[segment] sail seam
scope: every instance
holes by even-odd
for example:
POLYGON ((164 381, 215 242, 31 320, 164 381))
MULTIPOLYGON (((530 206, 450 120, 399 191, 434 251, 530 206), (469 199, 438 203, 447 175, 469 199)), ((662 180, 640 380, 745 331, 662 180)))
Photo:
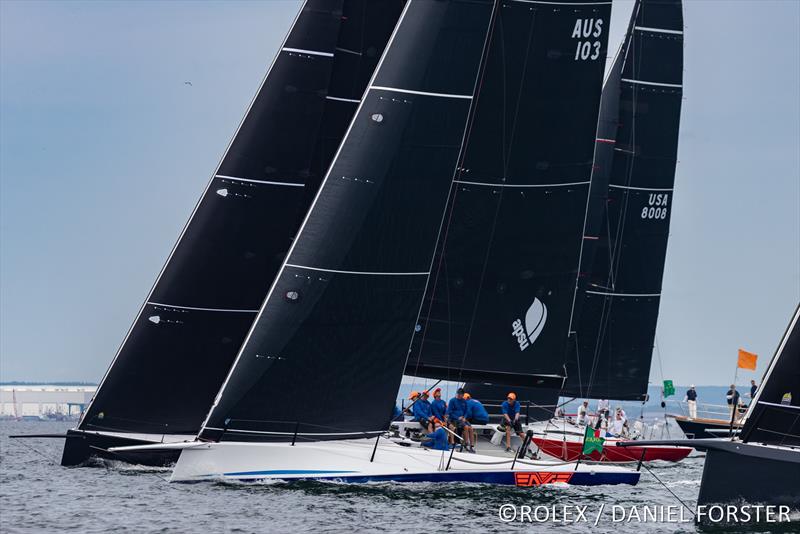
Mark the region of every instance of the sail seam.
POLYGON ((657 188, 639 187, 620 185, 613 184, 609 184, 609 188, 613 188, 630 190, 653 191, 673 191, 674 188, 657 188))
POLYGON ((657 33, 662 33, 678 35, 683 35, 683 31, 677 30, 673 30, 660 28, 656 28, 639 26, 634 27, 635 30, 652 32, 657 33))
POLYGON ((275 185, 297 187, 305 187, 305 184, 301 183, 281 182, 261 180, 249 179, 217 174, 215 178, 223 179, 227 179, 245 182, 257 183, 269 185, 275 185))
POLYGON ((165 307, 182 309, 200 311, 224 312, 239 313, 256 313, 259 311, 256 309, 226 309, 212 308, 198 307, 182 306, 149 301, 147 303, 154 306, 161 306, 165 307))
POLYGON ((477 182, 460 180, 454 180, 455 183, 484 186, 495 187, 539 188, 585 185, 589 184, 589 181, 574 182, 566 183, 536 184, 514 184, 492 183, 477 182))
POLYGON ((520 3, 526 3, 546 5, 559 5, 580 6, 584 6, 609 5, 613 3, 611 1, 603 2, 562 2, 556 1, 534 0, 511 0, 520 3))
POLYGON ((673 84, 667 83, 646 81, 640 80, 628 79, 622 78, 621 81, 634 84, 654 86, 658 86, 674 88, 682 88, 682 84, 673 84))
POLYGON ((427 276, 430 272, 387 272, 365 271, 338 270, 313 267, 295 264, 286 263, 286 267, 291 267, 316 271, 344 274, 369 275, 401 276, 410 276, 423 275, 427 276))
POLYGON ((333 53, 327 52, 318 51, 285 47, 281 51, 288 52, 299 53, 304 54, 320 56, 325 57, 333 57, 334 55, 333 53))
POLYGON ((339 97, 331 96, 329 95, 325 98, 329 100, 348 102, 353 103, 360 103, 360 99, 354 99, 339 97))
POLYGON ((436 97, 447 98, 466 99, 471 100, 473 95, 466 95, 442 93, 421 91, 406 89, 383 86, 376 86, 372 85, 369 89, 381 90, 426 96, 431 96, 436 97))
POLYGON ((609 296, 632 297, 658 297, 662 295, 659 293, 625 293, 603 292, 587 290, 584 293, 591 294, 609 296))
POLYGON ((352 50, 340 47, 335 47, 335 50, 355 55, 360 56, 362 56, 362 53, 357 51, 352 50))

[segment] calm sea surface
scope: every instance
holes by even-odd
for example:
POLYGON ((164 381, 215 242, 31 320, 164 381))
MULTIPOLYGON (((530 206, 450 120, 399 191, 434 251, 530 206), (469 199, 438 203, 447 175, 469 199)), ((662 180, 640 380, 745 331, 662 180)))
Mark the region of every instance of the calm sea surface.
MULTIPOLYGON (((169 469, 152 469, 112 463, 92 468, 63 468, 58 465, 63 439, 9 440, 9 433, 60 433, 73 423, 47 422, 0 422, 0 530, 4 532, 109 532, 350 532, 354 531, 418 533, 459 531, 472 533, 522 531, 541 532, 555 528, 557 532, 637 533, 642 532, 731 532, 730 528, 698 528, 691 522, 612 522, 612 506, 635 507, 644 517, 644 507, 671 506, 677 520, 680 503, 646 470, 638 486, 514 488, 472 484, 400 484, 386 483, 363 485, 311 482, 247 484, 230 483, 167 484, 169 469), (587 523, 565 523, 547 521, 540 523, 503 523, 498 516, 499 507, 505 505, 554 506, 560 515, 561 505, 586 506, 587 523), (593 523, 602 504, 605 510, 596 527, 593 523)), ((691 507, 695 505, 704 457, 696 454, 679 464, 653 464, 650 470, 691 507)), ((800 517, 795 513, 792 525, 751 525, 737 532, 798 532, 800 517)), ((545 508, 538 508, 539 517, 544 519, 545 508)))

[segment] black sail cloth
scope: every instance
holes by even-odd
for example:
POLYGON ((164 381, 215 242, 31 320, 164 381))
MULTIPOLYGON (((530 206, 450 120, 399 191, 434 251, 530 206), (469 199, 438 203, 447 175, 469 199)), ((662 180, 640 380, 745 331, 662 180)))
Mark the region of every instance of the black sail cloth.
POLYGON ((448 203, 445 228, 437 248, 434 274, 429 285, 406 370, 407 375, 462 381, 559 388, 563 383, 567 336, 592 166, 595 135, 607 43, 610 2, 503 2, 490 44, 485 77, 478 96, 475 119, 467 141, 465 159, 448 203))
POLYGON ((235 357, 280 266, 332 156, 331 146, 338 145, 398 18, 404 1, 391 0, 375 3, 364 0, 310 0, 305 3, 223 159, 108 372, 79 428, 89 430, 160 434, 196 434, 235 357))
POLYGON ((682 94, 683 48, 682 8, 680 0, 640 0, 635 5, 629 32, 605 86, 595 164, 601 175, 598 188, 607 177, 606 197, 590 204, 587 215, 587 228, 569 347, 568 376, 562 396, 641 400, 646 397, 654 343, 672 206, 682 94), (617 128, 607 129, 616 111, 617 128))
POLYGON ((411 337, 428 276, 438 229, 458 160, 494 6, 492 1, 447 1, 408 3, 374 77, 301 229, 202 431, 200 439, 249 440, 292 440, 296 431, 302 439, 346 438, 387 427, 411 337))
POLYGON ((800 445, 800 304, 796 309, 755 398, 740 433, 742 441, 795 447, 800 445))

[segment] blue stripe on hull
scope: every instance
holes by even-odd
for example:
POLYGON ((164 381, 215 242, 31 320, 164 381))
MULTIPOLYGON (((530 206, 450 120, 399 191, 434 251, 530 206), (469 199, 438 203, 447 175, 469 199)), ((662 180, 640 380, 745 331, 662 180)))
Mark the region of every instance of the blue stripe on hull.
MULTIPOLYGON (((522 472, 502 471, 468 472, 447 471, 415 474, 404 474, 361 476, 322 476, 294 477, 282 480, 326 480, 357 484, 371 482, 461 482, 482 483, 502 485, 529 485, 519 484, 515 475, 522 472)), ((627 484, 635 485, 639 482, 640 472, 606 473, 573 472, 568 482, 571 485, 587 486, 627 484)), ((277 471, 258 471, 231 473, 225 473, 227 477, 244 476, 273 475, 269 478, 280 478, 274 475, 289 474, 326 474, 339 473, 336 471, 275 470, 277 471)), ((255 477, 244 480, 257 480, 255 477)), ((347 470, 340 473, 348 473, 347 470)))

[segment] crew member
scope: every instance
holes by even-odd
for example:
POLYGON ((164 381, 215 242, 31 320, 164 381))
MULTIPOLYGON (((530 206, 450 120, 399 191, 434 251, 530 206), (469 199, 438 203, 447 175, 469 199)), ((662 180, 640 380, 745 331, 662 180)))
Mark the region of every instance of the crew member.
POLYGON ((441 450, 445 451, 449 450, 449 445, 447 432, 443 427, 442 421, 435 417, 432 417, 432 423, 434 426, 435 430, 427 435, 429 439, 421 443, 422 446, 432 448, 436 450, 441 450))
POLYGON ((431 407, 432 415, 442 421, 445 421, 447 408, 447 403, 441 399, 441 388, 436 388, 433 392, 434 399, 431 403, 431 407))
POLYGON ((586 425, 588 417, 588 409, 589 401, 585 399, 582 404, 579 406, 577 416, 577 425, 586 425))
POLYGON ((464 396, 464 388, 459 388, 456 393, 456 396, 449 400, 446 414, 447 420, 451 427, 451 429, 461 436, 462 440, 462 451, 465 447, 468 452, 471 448, 470 435, 471 431, 470 425, 466 418, 467 406, 464 396), (468 427, 470 430, 465 431, 468 427))
POLYGON ((752 400, 755 396, 758 388, 757 383, 756 385, 755 380, 751 380, 750 394, 749 395, 752 400))
POLYGON ((424 390, 421 394, 419 399, 413 404, 412 409, 415 421, 419 422, 422 427, 429 433, 433 433, 433 424, 431 420, 432 416, 431 408, 431 404, 428 399, 428 391, 424 390))
POLYGON ((612 436, 619 437, 624 436, 626 432, 625 421, 621 413, 618 410, 617 412, 611 428, 611 432, 612 436))
POLYGON ((695 385, 691 384, 689 389, 686 393, 685 399, 687 403, 689 414, 690 419, 697 419, 697 393, 695 389, 695 385))
POLYGON ((513 429, 517 435, 524 440, 524 436, 520 420, 520 406, 517 402, 515 393, 511 392, 507 394, 507 400, 502 403, 501 410, 503 418, 502 422, 506 436, 506 452, 511 452, 511 430, 513 429))
POLYGON ((467 403, 466 419, 470 425, 468 429, 470 433, 470 451, 475 452, 474 447, 477 441, 477 437, 475 432, 474 425, 485 425, 489 423, 489 415, 482 403, 476 399, 472 398, 469 393, 465 393, 464 397, 467 403))
POLYGON ((740 395, 736 388, 735 384, 731 384, 730 388, 726 394, 726 398, 729 410, 729 414, 732 420, 734 419, 734 414, 737 410, 738 406, 740 402, 740 395))
POLYGON ((609 414, 609 399, 599 399, 597 403, 597 408, 598 418, 602 416, 607 418, 609 414))

